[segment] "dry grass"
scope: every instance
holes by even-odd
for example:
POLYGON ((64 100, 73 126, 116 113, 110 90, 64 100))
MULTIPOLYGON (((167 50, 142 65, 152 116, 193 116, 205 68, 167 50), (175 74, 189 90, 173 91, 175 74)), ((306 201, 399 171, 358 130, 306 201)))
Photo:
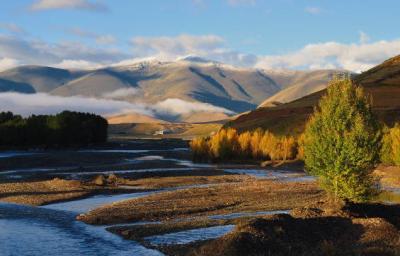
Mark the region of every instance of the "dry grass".
POLYGON ((139 123, 123 124, 111 125, 109 129, 109 136, 114 139, 133 138, 179 138, 190 139, 195 137, 204 136, 208 136, 212 133, 218 131, 222 126, 222 124, 216 122, 210 123, 200 123, 196 124, 192 123, 139 123), (166 130, 171 131, 171 134, 161 135, 154 135, 155 131, 166 130))
POLYGON ((308 218, 304 219, 300 218, 294 218, 288 216, 275 216, 267 218, 261 218, 253 220, 243 225, 239 225, 233 232, 226 235, 219 239, 207 243, 199 248, 192 251, 189 255, 212 255, 217 256, 228 255, 232 256, 249 255, 275 255, 279 256, 296 255, 374 255, 399 255, 399 242, 400 236, 398 230, 392 225, 386 221, 379 218, 363 219, 353 219, 338 217, 308 218))
POLYGON ((204 218, 203 219, 176 221, 168 221, 160 223, 152 224, 139 225, 125 226, 113 226, 106 229, 111 232, 119 235, 126 239, 128 239, 143 242, 143 238, 156 235, 161 235, 169 233, 173 233, 187 230, 217 226, 231 224, 239 222, 235 220, 212 220, 204 218))
POLYGON ((53 179, 52 180, 33 182, 6 183, 0 184, 0 201, 5 202, 37 206, 63 201, 67 201, 74 200, 98 194, 109 193, 118 193, 131 192, 134 190, 121 189, 111 186, 97 186, 93 184, 87 184, 74 180, 53 179))
POLYGON ((188 176, 166 177, 156 177, 146 178, 135 180, 125 180, 123 184, 138 187, 146 189, 156 189, 174 187, 187 186, 201 184, 231 183, 246 182, 254 181, 255 179, 250 176, 246 175, 219 175, 215 176, 188 176))
POLYGON ((62 200, 78 198, 86 196, 92 192, 92 190, 84 186, 78 181, 70 181, 55 179, 54 180, 37 182, 32 182, 10 183, 0 184, 0 201, 14 203, 30 205, 34 205, 36 206, 62 200))
POLYGON ((254 219, 246 223, 238 225, 234 231, 216 240, 211 241, 191 250, 191 252, 183 255, 229 255, 233 256, 246 255, 352 255, 400 255, 400 221, 399 217, 400 211, 400 206, 393 206, 378 204, 345 204, 335 210, 331 209, 331 204, 314 204, 323 208, 307 207, 306 211, 296 211, 306 213, 295 218, 288 215, 278 215, 254 219), (313 215, 307 214, 312 210, 313 215))
POLYGON ((284 210, 302 206, 319 200, 326 195, 317 187, 315 183, 284 183, 266 180, 258 180, 256 181, 245 182, 234 184, 225 184, 203 188, 193 188, 169 192, 165 192, 141 198, 119 202, 101 207, 79 217, 79 219, 87 223, 94 224, 108 224, 123 223, 146 220, 165 220, 179 218, 211 215, 212 214, 221 214, 237 212, 248 212, 274 210, 284 210))
POLYGON ((74 200, 98 194, 107 193, 141 192, 156 189, 203 184, 230 183, 247 181, 251 181, 254 179, 245 175, 228 175, 206 176, 189 176, 161 177, 137 179, 126 179, 111 175, 107 177, 100 175, 89 182, 83 182, 76 180, 68 180, 56 179, 43 181, 8 183, 4 183, 0 184, 0 201, 14 203, 38 206, 61 201, 74 200), (132 186, 132 189, 119 188, 118 185, 127 185, 132 186))

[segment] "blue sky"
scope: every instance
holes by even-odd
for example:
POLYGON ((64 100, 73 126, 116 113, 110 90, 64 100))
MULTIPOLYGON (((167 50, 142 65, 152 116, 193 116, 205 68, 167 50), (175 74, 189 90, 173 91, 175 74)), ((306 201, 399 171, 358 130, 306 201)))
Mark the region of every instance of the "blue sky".
POLYGON ((329 68, 341 68, 356 71, 365 70, 386 59, 400 53, 399 19, 400 2, 393 0, 354 0, 338 1, 316 0, 114 0, 19 0, 17 1, 3 1, 0 11, 0 69, 5 69, 16 65, 29 64, 48 65, 69 68, 90 68, 137 61, 139 59, 152 57, 163 60, 170 60, 186 55, 192 54, 238 66, 261 68, 314 69, 329 68))

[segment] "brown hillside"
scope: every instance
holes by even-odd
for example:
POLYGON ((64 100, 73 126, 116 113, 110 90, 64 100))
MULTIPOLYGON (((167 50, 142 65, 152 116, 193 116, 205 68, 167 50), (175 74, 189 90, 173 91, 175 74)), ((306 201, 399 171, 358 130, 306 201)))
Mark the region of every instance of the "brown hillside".
MULTIPOLYGON (((298 133, 304 130, 305 123, 313 111, 319 100, 326 90, 322 90, 291 102, 268 108, 259 108, 246 114, 242 115, 226 124, 226 126, 233 127, 239 130, 251 130, 260 127, 271 131, 278 134, 298 133)), ((400 120, 400 56, 397 56, 353 78, 355 83, 364 87, 366 94, 371 96, 373 108, 379 119, 390 125, 400 120)))

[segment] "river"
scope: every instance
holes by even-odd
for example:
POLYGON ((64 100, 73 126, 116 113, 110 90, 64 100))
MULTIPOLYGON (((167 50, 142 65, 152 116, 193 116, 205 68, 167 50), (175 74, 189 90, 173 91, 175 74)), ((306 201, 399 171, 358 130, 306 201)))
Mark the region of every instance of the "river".
MULTIPOLYGON (((106 147, 81 150, 24 152, 0 152, 0 180, 4 182, 48 179, 53 177, 87 179, 99 174, 117 173, 123 175, 141 175, 145 173, 180 172, 188 172, 201 169, 207 169, 224 168, 226 172, 252 175, 258 178, 279 179, 285 181, 307 181, 313 178, 300 173, 290 173, 282 171, 269 171, 251 168, 235 167, 224 167, 207 164, 197 164, 190 161, 187 143, 178 141, 155 141, 152 146, 141 141, 136 141, 129 144, 115 144, 106 147)), ((77 255, 129 255, 142 256, 163 255, 161 252, 146 248, 134 241, 125 240, 105 230, 105 226, 91 226, 75 220, 76 216, 102 205, 118 201, 146 196, 164 191, 133 193, 118 195, 100 195, 89 198, 37 207, 25 206, 0 202, 0 255, 8 256, 77 255)), ((153 244, 186 243, 194 241, 216 238, 230 231, 235 226, 229 225, 225 226, 179 232, 160 236, 149 237, 145 239, 153 244)), ((215 219, 249 216, 249 213, 232 213, 234 214, 208 216, 215 219)), ((287 210, 277 212, 260 212, 253 215, 261 215, 279 213, 287 213, 287 210)))

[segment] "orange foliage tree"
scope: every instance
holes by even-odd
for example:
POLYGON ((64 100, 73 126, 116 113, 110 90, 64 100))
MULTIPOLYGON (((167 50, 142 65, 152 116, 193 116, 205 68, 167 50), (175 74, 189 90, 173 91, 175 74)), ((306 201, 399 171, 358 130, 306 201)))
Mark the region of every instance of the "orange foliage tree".
POLYGON ((239 134, 235 129, 229 128, 227 129, 222 129, 214 135, 209 138, 197 138, 191 141, 190 146, 192 150, 194 158, 198 160, 212 159, 213 160, 224 160, 238 158, 247 159, 264 160, 268 159, 273 161, 282 160, 284 161, 294 159, 302 153, 298 149, 298 143, 294 137, 290 136, 282 137, 278 137, 268 131, 264 131, 261 129, 257 129, 251 133, 249 131, 239 134))

